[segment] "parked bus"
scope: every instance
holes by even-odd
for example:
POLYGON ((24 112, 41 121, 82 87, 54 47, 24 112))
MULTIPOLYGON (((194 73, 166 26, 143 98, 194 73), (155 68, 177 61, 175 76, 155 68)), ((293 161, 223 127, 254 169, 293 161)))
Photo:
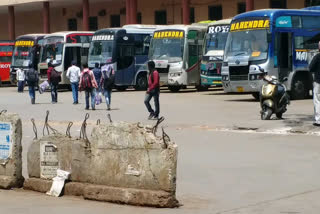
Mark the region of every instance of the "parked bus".
POLYGON ((12 54, 14 46, 14 41, 7 41, 3 40, 1 41, 0 42, 0 85, 1 87, 2 83, 9 82, 10 84, 10 67, 12 58, 12 54))
POLYGON ((190 85, 194 85, 199 89, 201 88, 200 77, 200 63, 202 56, 202 49, 204 36, 208 25, 199 25, 175 25, 169 26, 164 29, 159 29, 155 31, 151 42, 149 54, 149 59, 155 61, 156 68, 160 75, 160 85, 167 85, 170 91, 175 92, 179 91, 180 89, 190 85))
POLYGON ((14 48, 12 60, 10 72, 10 80, 12 85, 16 85, 17 81, 16 80, 16 70, 21 69, 27 69, 30 64, 35 68, 33 69, 37 69, 38 64, 39 60, 40 51, 45 34, 26 34, 28 35, 23 35, 18 37, 15 41, 15 46, 14 48))
POLYGON ((205 39, 203 49, 203 55, 201 63, 201 85, 207 88, 213 85, 216 86, 222 86, 221 75, 221 70, 223 59, 225 46, 227 38, 229 32, 231 19, 224 19, 226 20, 221 20, 213 23, 209 25, 205 39))
POLYGON ((151 25, 126 25, 121 28, 111 28, 98 30, 94 35, 90 46, 89 55, 89 67, 93 68, 97 62, 100 66, 101 65, 107 62, 112 63, 115 71, 115 87, 119 90, 124 90, 128 88, 128 86, 133 86, 138 90, 145 90, 147 87, 147 74, 146 63, 148 59, 148 54, 151 37, 157 26, 151 25))
POLYGON ((232 21, 225 50, 225 54, 222 72, 222 79, 225 92, 251 93, 258 99, 259 92, 263 83, 261 79, 263 72, 276 76, 281 82, 285 82, 287 88, 291 93, 292 99, 302 99, 308 96, 312 86, 313 79, 308 67, 313 51, 317 49, 317 45, 310 45, 307 41, 315 35, 320 33, 320 11, 312 10, 302 10, 271 9, 267 10, 260 10, 244 13, 236 16, 232 21), (252 65, 259 65, 259 69, 252 65))
POLYGON ((94 33, 92 32, 57 32, 48 35, 44 37, 43 43, 43 47, 41 50, 39 67, 40 79, 45 80, 47 79, 48 62, 52 62, 55 67, 55 70, 62 73, 62 80, 60 85, 70 85, 69 79, 66 77, 66 73, 67 69, 72 65, 72 61, 76 61, 77 65, 80 66, 88 60, 88 53, 91 40, 94 33))

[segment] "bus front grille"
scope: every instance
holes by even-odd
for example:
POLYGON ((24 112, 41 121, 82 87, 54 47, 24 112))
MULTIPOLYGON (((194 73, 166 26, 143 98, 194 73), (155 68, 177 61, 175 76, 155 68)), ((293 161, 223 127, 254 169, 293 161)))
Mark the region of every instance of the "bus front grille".
POLYGON ((156 70, 160 73, 169 73, 169 66, 166 68, 156 68, 156 70))
POLYGON ((230 66, 229 69, 230 79, 231 81, 235 81, 248 80, 249 68, 249 66, 230 66))

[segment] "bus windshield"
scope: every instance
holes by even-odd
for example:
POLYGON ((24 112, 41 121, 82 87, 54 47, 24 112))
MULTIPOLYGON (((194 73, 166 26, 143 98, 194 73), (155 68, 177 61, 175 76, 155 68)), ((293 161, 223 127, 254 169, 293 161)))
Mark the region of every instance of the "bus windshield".
POLYGON ((55 44, 47 44, 43 46, 42 53, 41 62, 49 62, 50 60, 55 61, 55 64, 61 64, 62 60, 63 44, 64 43, 57 43, 55 44))
POLYGON ((108 60, 112 60, 114 46, 113 48, 113 41, 92 41, 90 47, 89 52, 89 56, 88 63, 90 67, 93 67, 95 63, 104 63, 108 60))
POLYGON ((14 51, 13 57, 12 60, 12 66, 23 67, 28 67, 30 63, 31 61, 32 63, 32 46, 15 46, 14 51))
POLYGON ((184 45, 185 38, 162 38, 160 39, 154 39, 152 40, 150 49, 149 54, 149 59, 152 60, 168 60, 169 62, 170 63, 182 61, 183 57, 184 45))
POLYGON ((44 39, 43 41, 43 45, 41 53, 41 57, 40 61, 43 62, 55 61, 53 62, 56 64, 61 64, 62 62, 62 55, 63 51, 64 43, 63 44, 64 38, 62 37, 58 37, 54 36, 56 37, 49 37, 44 39))
POLYGON ((224 52, 225 46, 227 39, 228 34, 226 33, 215 33, 213 34, 207 34, 205 47, 205 51, 204 54, 209 56, 211 51, 223 50, 224 52))
POLYGON ((228 37, 225 51, 225 55, 226 57, 235 56, 249 56, 249 60, 252 61, 263 60, 267 59, 268 55, 267 29, 263 29, 261 30, 250 30, 244 31, 230 32, 228 37))

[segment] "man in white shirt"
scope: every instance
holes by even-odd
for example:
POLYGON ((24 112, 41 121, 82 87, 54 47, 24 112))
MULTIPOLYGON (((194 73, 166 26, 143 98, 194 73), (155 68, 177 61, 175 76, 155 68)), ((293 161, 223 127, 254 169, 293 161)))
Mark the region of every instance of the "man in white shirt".
POLYGON ((76 66, 76 61, 72 61, 72 66, 68 68, 66 76, 70 79, 72 91, 74 103, 72 104, 78 104, 78 90, 80 77, 81 73, 80 68, 76 66))
POLYGON ((18 83, 18 91, 19 93, 23 93, 24 89, 25 81, 25 74, 24 70, 20 69, 18 69, 16 75, 18 83))

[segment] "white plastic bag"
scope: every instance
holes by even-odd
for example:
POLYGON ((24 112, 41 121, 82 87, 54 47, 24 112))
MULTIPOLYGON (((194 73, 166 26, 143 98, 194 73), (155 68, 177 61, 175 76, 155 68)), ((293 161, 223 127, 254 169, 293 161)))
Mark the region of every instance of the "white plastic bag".
POLYGON ((58 169, 57 172, 57 176, 53 178, 53 183, 51 188, 49 192, 45 193, 48 195, 55 196, 55 197, 59 197, 61 194, 63 187, 64 189, 65 181, 68 180, 70 177, 70 172, 65 171, 58 169))

